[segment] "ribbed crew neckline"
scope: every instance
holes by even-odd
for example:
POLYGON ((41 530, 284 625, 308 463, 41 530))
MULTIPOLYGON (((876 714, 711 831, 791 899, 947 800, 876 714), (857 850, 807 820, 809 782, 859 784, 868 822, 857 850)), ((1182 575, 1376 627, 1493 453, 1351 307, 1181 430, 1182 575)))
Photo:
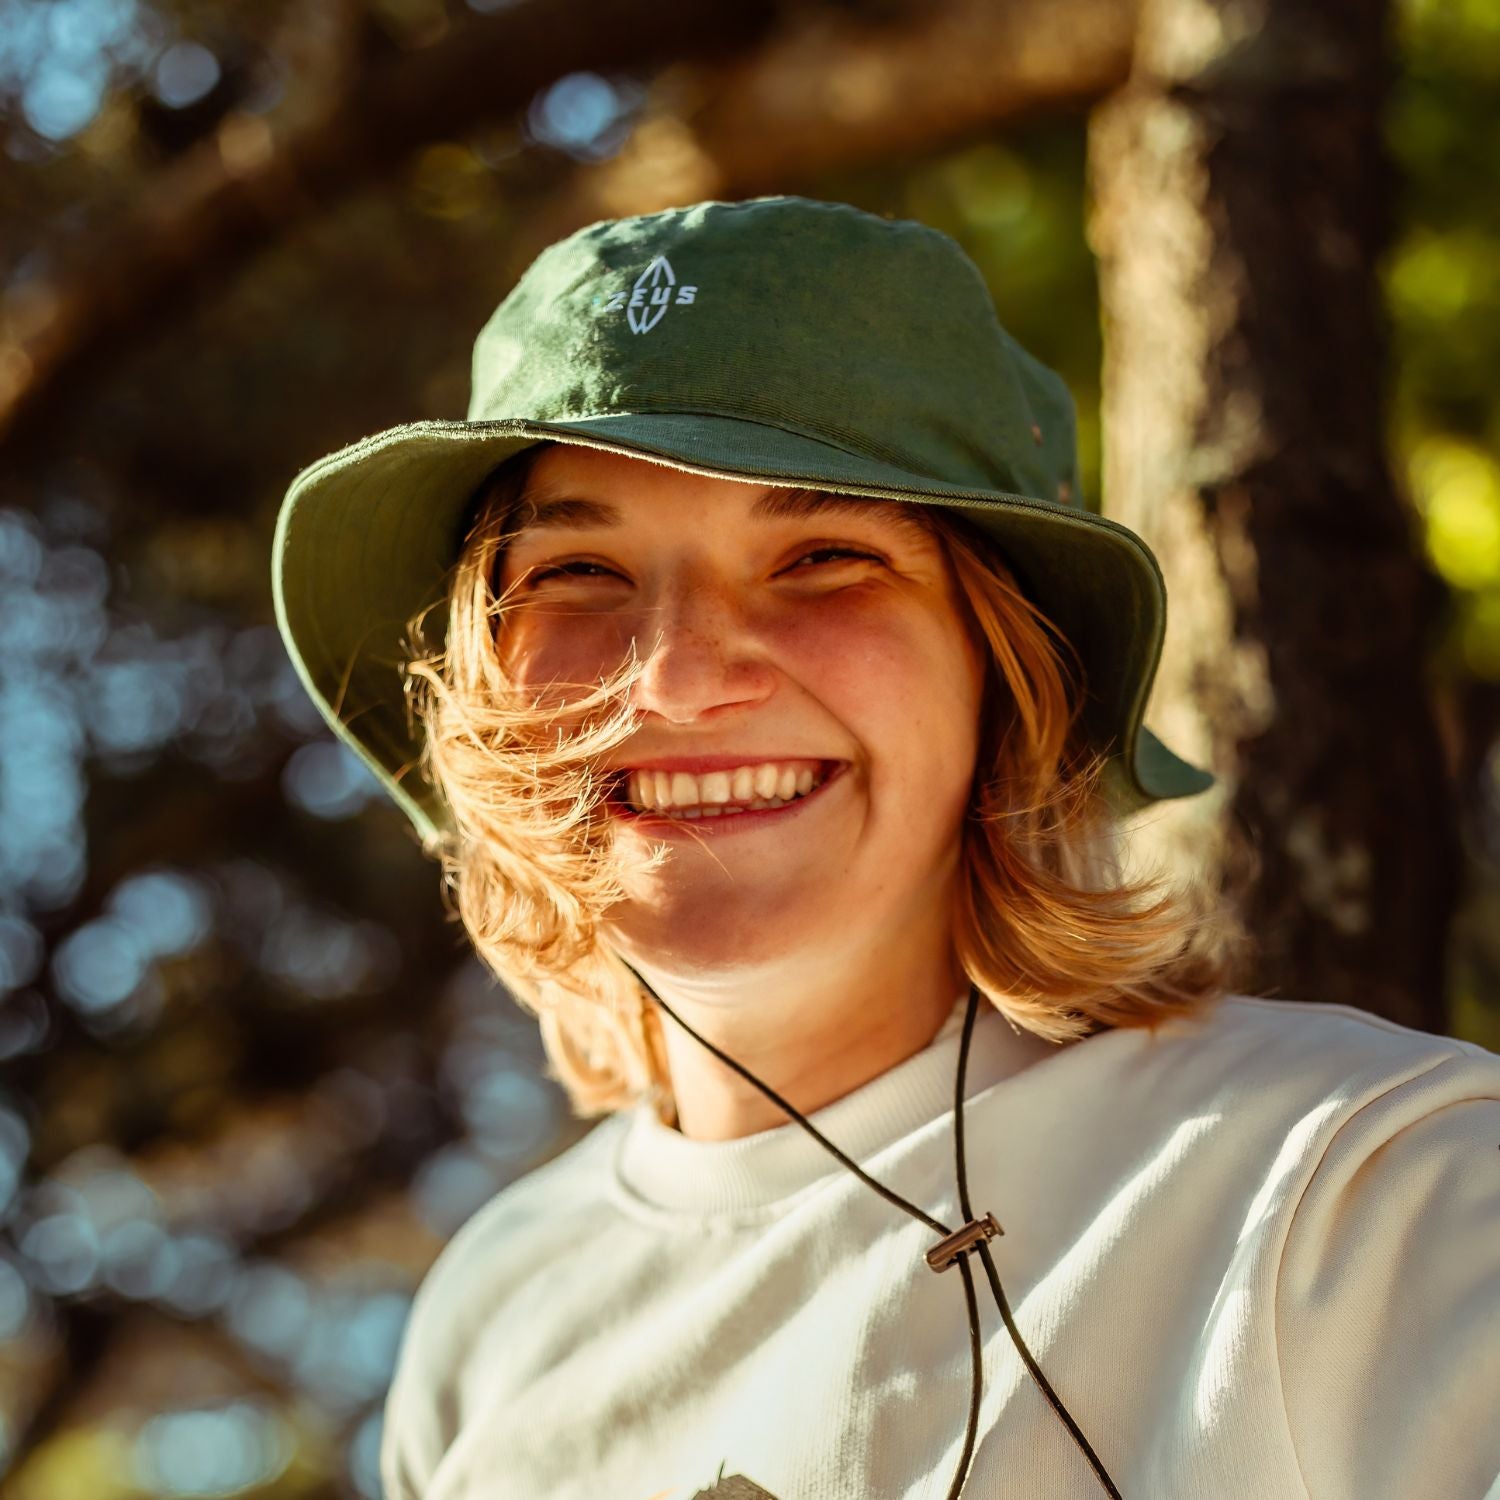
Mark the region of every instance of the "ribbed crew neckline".
MULTIPOLYGON (((729 1141, 697 1141, 662 1123, 648 1103, 629 1110, 612 1163, 617 1185, 628 1196, 658 1209, 701 1214, 720 1214, 765 1208, 846 1169, 795 1121, 729 1141)), ((964 990, 933 1040, 919 1052, 806 1118, 845 1154, 860 1162, 941 1115, 952 1117, 955 1079, 968 991, 964 990)), ((1057 1050, 1056 1045, 1025 1031, 1018 1033, 990 1003, 980 1000, 968 1062, 965 1095, 968 1099, 1057 1050)))

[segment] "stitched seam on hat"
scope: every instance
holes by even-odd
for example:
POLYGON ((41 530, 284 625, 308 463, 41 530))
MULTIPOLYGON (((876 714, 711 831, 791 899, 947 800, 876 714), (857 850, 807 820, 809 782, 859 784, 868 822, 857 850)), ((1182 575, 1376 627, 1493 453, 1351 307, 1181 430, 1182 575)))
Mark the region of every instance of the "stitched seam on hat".
MULTIPOLYGON (((855 443, 846 429, 813 429, 795 424, 784 417, 780 405, 761 405, 749 399, 734 410, 700 403, 689 406, 678 403, 641 402, 630 410, 608 410, 558 414, 542 418, 518 416, 510 420, 545 422, 564 422, 627 418, 631 416, 652 414, 713 417, 749 421, 821 443, 855 458, 872 459, 943 484, 953 484, 918 467, 913 456, 897 448, 875 443, 855 443)), ((1022 498, 1049 499, 1044 496, 1028 496, 1022 498)), ((487 420, 504 421, 508 418, 496 417, 487 420)), ((984 493, 979 487, 973 487, 976 494, 984 493)))

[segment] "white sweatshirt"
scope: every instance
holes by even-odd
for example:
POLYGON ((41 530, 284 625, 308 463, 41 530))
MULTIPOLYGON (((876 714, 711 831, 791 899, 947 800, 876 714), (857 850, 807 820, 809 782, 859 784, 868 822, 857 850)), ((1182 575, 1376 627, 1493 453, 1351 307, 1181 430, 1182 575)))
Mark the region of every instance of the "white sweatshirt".
MULTIPOLYGON (((1004 1227, 990 1247, 1023 1340, 1127 1500, 1500 1500, 1500 1057, 1472 1044, 1416 1032, 1343 1006, 1230 996, 1193 1020, 1101 1033, 1062 1049, 1022 1034, 982 1004, 969 1063, 965 1145, 972 1206, 1004 1227)), ((962 1449, 972 1373, 961 1273, 933 1273, 923 1256, 937 1236, 851 1175, 794 1122, 728 1143, 688 1140, 642 1107, 608 1118, 552 1162, 501 1192, 454 1236, 419 1289, 387 1405, 381 1469, 390 1500, 944 1500, 962 1449)), ((951 1118, 962 1003, 928 1048, 809 1118, 873 1176, 948 1225, 959 1226, 951 1118)), ((979 1436, 964 1500, 1082 1500, 1106 1492, 1023 1366, 973 1255, 986 1353, 979 1436)))

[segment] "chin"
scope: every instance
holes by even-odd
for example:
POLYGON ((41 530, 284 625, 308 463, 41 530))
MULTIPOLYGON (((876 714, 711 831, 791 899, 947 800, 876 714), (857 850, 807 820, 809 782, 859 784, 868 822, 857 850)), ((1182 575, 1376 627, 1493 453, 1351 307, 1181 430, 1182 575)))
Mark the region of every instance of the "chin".
POLYGON ((626 957, 681 974, 710 974, 723 971, 776 965, 810 945, 818 946, 820 932, 826 940, 827 918, 820 919, 804 899, 791 904, 766 899, 761 892, 753 902, 727 899, 723 891, 705 892, 701 887, 678 900, 646 906, 633 902, 623 905, 610 920, 626 957))

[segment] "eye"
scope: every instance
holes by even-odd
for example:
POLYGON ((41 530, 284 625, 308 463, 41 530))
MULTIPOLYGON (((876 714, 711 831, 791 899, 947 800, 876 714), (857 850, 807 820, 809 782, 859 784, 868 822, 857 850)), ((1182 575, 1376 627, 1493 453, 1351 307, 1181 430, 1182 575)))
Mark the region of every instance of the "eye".
POLYGON ((883 560, 878 555, 850 547, 834 546, 824 546, 812 550, 805 554, 790 566, 787 571, 804 571, 804 563, 818 565, 821 561, 854 559, 879 563, 883 560))
MULTIPOLYGON (((601 564, 585 560, 575 560, 531 569, 525 576, 527 586, 535 586, 557 578, 576 578, 588 580, 623 577, 618 572, 601 564)), ((878 563, 884 560, 876 554, 851 547, 835 546, 824 546, 810 550, 789 566, 785 571, 806 571, 811 567, 848 560, 866 561, 878 563)))
POLYGON ((527 575, 527 580, 530 586, 553 578, 563 576, 584 578, 603 577, 621 577, 619 574, 601 564, 585 561, 573 561, 540 568, 534 568, 527 575))

